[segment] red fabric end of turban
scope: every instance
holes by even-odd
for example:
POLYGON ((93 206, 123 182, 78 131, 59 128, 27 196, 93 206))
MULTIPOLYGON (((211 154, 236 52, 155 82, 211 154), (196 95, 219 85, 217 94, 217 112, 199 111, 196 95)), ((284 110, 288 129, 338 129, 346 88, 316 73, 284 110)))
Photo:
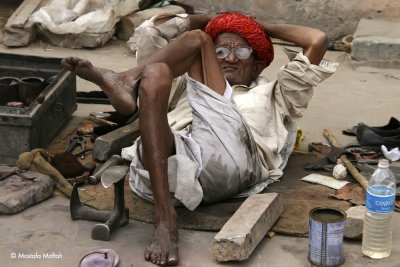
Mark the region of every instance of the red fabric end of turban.
POLYGON ((229 32, 239 34, 250 45, 255 53, 257 59, 265 62, 268 66, 272 61, 274 57, 274 52, 272 43, 270 39, 266 34, 262 26, 252 18, 238 13, 229 12, 221 14, 210 20, 206 27, 205 32, 210 35, 210 36, 214 42, 218 35, 229 32))

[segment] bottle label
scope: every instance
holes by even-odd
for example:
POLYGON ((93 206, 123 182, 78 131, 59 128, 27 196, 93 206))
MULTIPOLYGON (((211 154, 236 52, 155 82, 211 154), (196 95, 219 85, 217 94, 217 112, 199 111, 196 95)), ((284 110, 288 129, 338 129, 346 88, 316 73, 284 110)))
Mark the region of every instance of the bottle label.
POLYGON ((367 190, 366 199, 366 207, 370 212, 381 213, 389 213, 393 211, 394 211, 395 204, 394 206, 395 198, 395 192, 392 188, 385 186, 375 185, 373 186, 369 186, 367 190))

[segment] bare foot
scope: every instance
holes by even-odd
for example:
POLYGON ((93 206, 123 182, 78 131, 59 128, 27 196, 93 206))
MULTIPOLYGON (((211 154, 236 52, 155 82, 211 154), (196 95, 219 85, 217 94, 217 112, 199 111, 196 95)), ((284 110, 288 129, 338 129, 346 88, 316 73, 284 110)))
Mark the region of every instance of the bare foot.
POLYGON ((160 222, 155 224, 155 229, 153 235, 153 239, 146 249, 145 252, 145 259, 155 264, 162 266, 174 266, 178 264, 178 247, 177 249, 178 235, 176 221, 176 216, 174 212, 173 218, 170 223, 160 222))
POLYGON ((111 70, 94 67, 90 61, 75 57, 70 57, 62 59, 62 64, 66 70, 68 70, 74 73, 81 78, 92 82, 100 87, 105 92, 114 108, 122 114, 129 115, 136 111, 137 107, 138 83, 141 73, 139 72, 135 73, 134 69, 129 71, 130 72, 117 73, 111 70))

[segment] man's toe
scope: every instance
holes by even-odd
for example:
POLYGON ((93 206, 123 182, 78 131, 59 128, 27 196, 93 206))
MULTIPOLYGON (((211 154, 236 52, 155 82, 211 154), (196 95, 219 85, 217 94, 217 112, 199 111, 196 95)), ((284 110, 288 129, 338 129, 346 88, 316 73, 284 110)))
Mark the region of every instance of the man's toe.
POLYGON ((155 264, 159 265, 161 260, 160 253, 157 253, 153 251, 151 254, 151 262, 155 264))
POLYGON ((167 265, 167 253, 162 253, 161 255, 160 264, 158 265, 165 266, 167 265))
POLYGON ((151 253, 149 249, 147 248, 145 251, 144 256, 146 261, 150 261, 151 257, 151 253))
POLYGON ((177 251, 172 251, 174 252, 170 252, 168 256, 167 265, 170 266, 174 266, 178 264, 179 260, 178 261, 178 256, 177 251))

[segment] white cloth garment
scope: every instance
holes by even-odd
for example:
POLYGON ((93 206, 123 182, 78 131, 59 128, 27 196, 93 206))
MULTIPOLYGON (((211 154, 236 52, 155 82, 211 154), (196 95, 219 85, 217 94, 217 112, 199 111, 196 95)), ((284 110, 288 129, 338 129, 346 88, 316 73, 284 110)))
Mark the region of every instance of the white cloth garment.
MULTIPOLYGON (((197 207, 202 202, 211 203, 228 198, 258 183, 261 178, 261 166, 256 144, 249 128, 231 98, 229 98, 231 88, 228 83, 223 97, 211 89, 195 80, 187 77, 187 87, 188 101, 192 109, 193 121, 189 126, 182 130, 173 132, 174 136, 176 154, 168 158, 168 171, 169 189, 173 196, 191 210, 197 207)), ((151 183, 149 173, 144 169, 141 161, 142 155, 142 147, 140 137, 135 143, 132 150, 130 178, 130 184, 133 191, 152 202, 151 183)))

